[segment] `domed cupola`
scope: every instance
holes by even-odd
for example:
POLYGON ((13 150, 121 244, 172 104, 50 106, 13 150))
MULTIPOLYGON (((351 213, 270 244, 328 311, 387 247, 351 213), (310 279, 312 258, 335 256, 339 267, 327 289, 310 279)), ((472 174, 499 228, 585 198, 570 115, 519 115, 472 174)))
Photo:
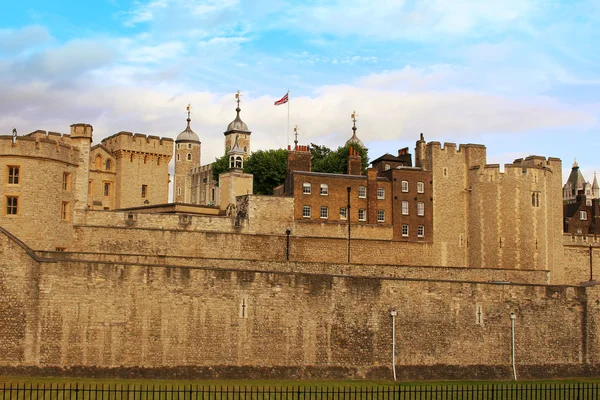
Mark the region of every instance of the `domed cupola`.
POLYGON ((229 124, 225 133, 224 134, 226 135, 237 132, 249 134, 251 133, 248 128, 247 124, 240 119, 240 114, 241 110, 240 105, 240 99, 241 95, 239 90, 236 94, 237 105, 236 112, 237 114, 234 120, 229 124))
POLYGON ((236 115, 235 119, 227 126, 227 130, 224 132, 225 138, 225 151, 226 153, 234 147, 236 140, 238 146, 244 153, 244 159, 247 159, 250 153, 250 138, 251 132, 246 123, 244 123, 240 117, 241 107, 240 109, 241 94, 239 89, 235 95, 235 97, 237 102, 236 115))
POLYGON ((354 110, 351 116, 351 117, 353 121, 353 128, 352 126, 353 133, 352 137, 348 140, 347 141, 345 145, 347 146, 353 143, 357 144, 364 148, 366 148, 365 147, 362 141, 357 137, 356 133, 357 129, 356 124, 356 118, 357 114, 354 110))
POLYGON ((191 121, 190 114, 191 110, 190 109, 190 105, 188 105, 187 110, 188 111, 187 126, 185 130, 180 133, 177 137, 175 142, 178 143, 188 143, 186 142, 200 143, 200 141, 198 135, 192 130, 190 125, 191 121))

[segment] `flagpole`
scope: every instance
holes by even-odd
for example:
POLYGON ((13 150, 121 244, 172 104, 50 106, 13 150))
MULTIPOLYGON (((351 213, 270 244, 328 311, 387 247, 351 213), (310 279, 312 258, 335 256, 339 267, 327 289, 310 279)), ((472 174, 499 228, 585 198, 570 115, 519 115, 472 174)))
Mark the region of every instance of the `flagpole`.
POLYGON ((287 142, 288 148, 290 145, 289 126, 290 122, 290 102, 289 95, 290 91, 288 90, 287 94, 288 96, 288 102, 287 100, 288 107, 288 111, 287 130, 287 142))

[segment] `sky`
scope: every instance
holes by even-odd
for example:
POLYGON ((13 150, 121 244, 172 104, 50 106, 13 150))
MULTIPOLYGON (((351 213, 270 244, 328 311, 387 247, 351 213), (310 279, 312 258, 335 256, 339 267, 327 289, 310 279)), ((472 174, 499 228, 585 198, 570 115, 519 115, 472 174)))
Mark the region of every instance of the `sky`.
POLYGON ((335 149, 352 135, 351 112, 357 111, 358 137, 367 145, 371 159, 407 146, 413 151, 420 132, 427 141, 485 144, 489 163, 511 163, 514 159, 532 154, 562 158, 564 182, 575 158, 588 181, 600 167, 600 0, 316 0, 300 1, 278 0, 164 0, 16 1, 0 0, 0 134, 11 134, 13 127, 22 135, 39 129, 67 133, 71 124, 82 122, 94 125, 94 143, 121 130, 174 138, 186 127, 186 104, 192 104, 192 127, 202 141, 202 165, 224 154, 224 131, 235 116, 235 91, 242 91, 241 116, 252 132, 252 150, 282 148, 288 145, 288 107, 272 104, 290 90, 289 114, 290 132, 297 124, 300 144, 318 143, 335 149))

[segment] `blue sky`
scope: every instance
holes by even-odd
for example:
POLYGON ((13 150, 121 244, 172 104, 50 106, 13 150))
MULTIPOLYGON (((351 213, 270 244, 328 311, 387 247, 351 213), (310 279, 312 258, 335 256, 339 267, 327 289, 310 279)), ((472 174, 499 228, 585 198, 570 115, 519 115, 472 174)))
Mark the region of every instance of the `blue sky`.
POLYGON ((284 147, 287 143, 287 106, 274 107, 272 102, 291 90, 290 123, 299 126, 301 143, 315 142, 337 148, 351 135, 350 113, 358 111, 358 134, 370 150, 371 159, 414 143, 422 131, 428 141, 486 144, 489 163, 510 163, 515 158, 531 154, 561 157, 567 174, 575 156, 588 180, 598 168, 600 100, 600 2, 596 0, 432 0, 366 1, 362 0, 294 1, 107 0, 50 2, 34 0, 26 2, 0 2, 0 133, 9 135, 14 125, 21 134, 38 129, 67 132, 69 124, 82 121, 94 125, 95 141, 122 130, 173 137, 185 127, 185 108, 188 102, 193 106, 193 127, 203 141, 202 160, 206 164, 223 153, 223 130, 235 116, 233 94, 239 89, 243 92, 242 117, 252 131, 252 149, 284 147))

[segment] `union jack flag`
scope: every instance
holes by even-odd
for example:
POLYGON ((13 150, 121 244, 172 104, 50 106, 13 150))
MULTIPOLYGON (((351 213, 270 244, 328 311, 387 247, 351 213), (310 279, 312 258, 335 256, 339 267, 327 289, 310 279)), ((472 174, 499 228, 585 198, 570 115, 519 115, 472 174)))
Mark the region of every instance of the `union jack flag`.
POLYGON ((288 102, 289 98, 289 93, 285 93, 287 94, 281 98, 281 99, 274 102, 275 107, 276 106, 284 104, 288 102))

